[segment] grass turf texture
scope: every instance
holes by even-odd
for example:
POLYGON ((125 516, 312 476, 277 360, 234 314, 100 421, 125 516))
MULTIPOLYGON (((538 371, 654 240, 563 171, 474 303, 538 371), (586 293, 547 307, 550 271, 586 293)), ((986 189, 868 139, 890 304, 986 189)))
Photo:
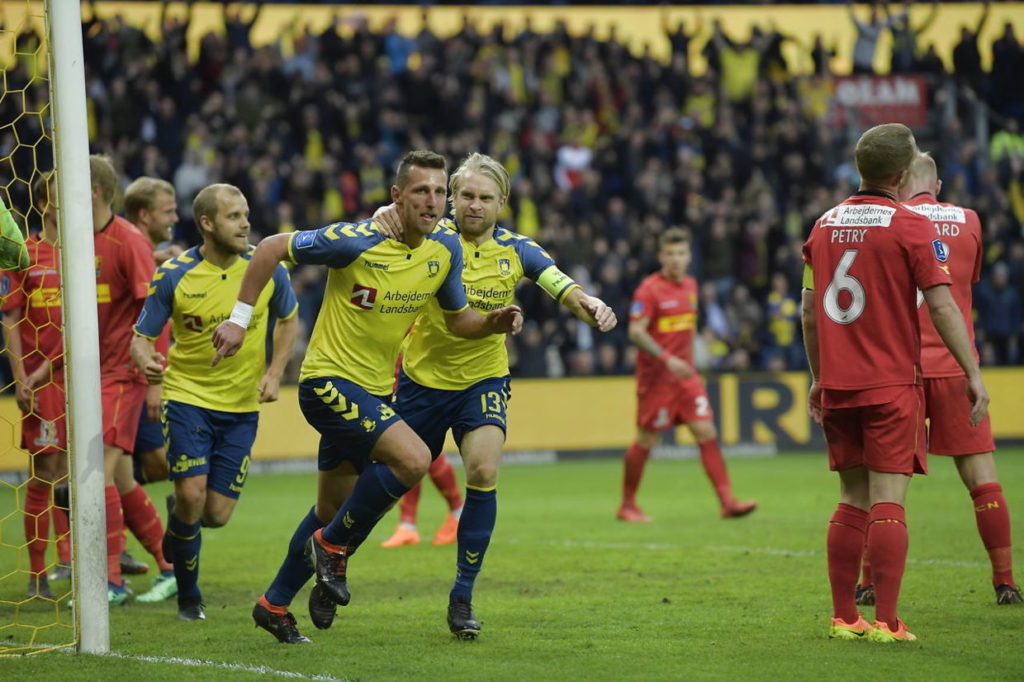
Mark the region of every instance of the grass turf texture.
MULTIPOLYGON (((987 557, 977 536, 970 500, 948 458, 931 458, 932 475, 913 479, 907 501, 911 551, 901 599, 901 615, 922 641, 901 646, 827 640, 830 604, 824 551, 826 523, 836 503, 838 484, 821 454, 730 461, 735 489, 741 497, 758 499, 760 507, 750 518, 723 521, 697 460, 650 462, 639 501, 655 520, 650 525, 615 522, 622 464, 613 460, 505 467, 500 477, 498 526, 473 601, 484 628, 479 641, 456 641, 446 630, 445 611, 454 562, 454 547, 379 548, 398 520, 394 511, 381 522, 349 567, 353 599, 328 631, 317 631, 307 618, 305 588, 292 604, 301 631, 313 639, 312 645, 284 646, 251 623, 251 606, 272 579, 294 526, 312 501, 314 478, 308 475, 253 476, 229 527, 204 531, 201 576, 208 621, 178 622, 174 601, 151 605, 133 603, 111 610, 111 648, 128 660, 58 653, 0 659, 0 680, 59 679, 73 669, 77 679, 285 679, 272 671, 358 680, 469 679, 851 679, 877 671, 892 679, 1019 679, 1024 606, 996 607, 990 583, 987 557), (187 667, 138 657, 180 657, 247 668, 187 667)), ((1024 451, 1004 449, 996 459, 1014 520, 1018 579, 1024 572, 1024 451)), ((420 530, 428 537, 443 517, 443 503, 430 489, 421 501, 420 530)), ((0 599, 18 598, 27 581, 22 574, 0 581, 0 599)), ((132 579, 136 592, 147 589, 153 573, 132 579)), ((5 520, 2 533, 21 533, 21 521, 5 520)), ((10 550, 3 549, 0 575, 14 565, 10 550)), ((149 486, 151 497, 161 501, 169 485, 149 486)), ((0 511, 13 509, 12 495, 4 491, 0 511)), ((146 553, 131 539, 129 549, 141 559, 146 553)))

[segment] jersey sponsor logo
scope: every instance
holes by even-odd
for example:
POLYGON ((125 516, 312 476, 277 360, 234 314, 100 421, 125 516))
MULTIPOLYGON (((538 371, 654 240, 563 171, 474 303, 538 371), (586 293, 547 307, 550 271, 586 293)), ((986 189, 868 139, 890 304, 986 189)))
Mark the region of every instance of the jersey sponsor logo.
POLYGON ((208 292, 198 292, 194 293, 184 293, 182 294, 184 298, 193 299, 201 299, 206 298, 208 292))
POLYGON ((378 269, 384 271, 388 271, 390 267, 388 264, 372 262, 368 260, 364 260, 365 267, 373 269, 378 269))
POLYGON ((937 239, 936 240, 931 241, 935 258, 940 262, 943 263, 947 262, 949 257, 949 248, 945 243, 937 239))
POLYGON ((905 207, 912 211, 928 218, 935 223, 966 223, 966 215, 963 208, 956 206, 945 206, 938 204, 922 204, 918 205, 910 204, 905 207))
POLYGON ((171 471, 175 473, 185 473, 193 468, 205 466, 207 462, 206 457, 202 457, 190 458, 188 454, 180 454, 171 467, 171 471))
POLYGON ((509 276, 511 273, 511 263, 510 259, 506 258, 499 258, 498 261, 498 265, 499 273, 503 276, 509 276))
POLYGON ((890 227, 892 218, 896 211, 896 207, 870 204, 850 204, 837 206, 824 214, 820 220, 820 227, 890 227))
POLYGON ((658 304, 659 309, 667 309, 675 307, 680 303, 676 300, 669 300, 667 301, 663 301, 658 304))
POLYGON ((299 231, 293 238, 293 245, 295 249, 308 248, 314 244, 317 232, 310 229, 310 231, 299 231))
POLYGON ((183 314, 183 327, 189 331, 198 332, 202 332, 204 329, 202 317, 198 315, 188 314, 183 314))
POLYGON ((350 297, 350 301, 357 307, 364 310, 372 310, 377 296, 377 291, 375 288, 363 286, 364 285, 354 284, 350 297))
POLYGON ((682 314, 662 317, 657 320, 657 330, 662 333, 667 332, 673 332, 689 330, 694 328, 696 316, 696 313, 684 313, 682 314))
POLYGON ((42 288, 33 290, 29 296, 29 306, 34 308, 57 307, 61 306, 61 292, 59 288, 42 288))
POLYGON ((427 262, 428 272, 428 277, 432 278, 437 276, 440 271, 440 262, 436 260, 432 260, 427 262))

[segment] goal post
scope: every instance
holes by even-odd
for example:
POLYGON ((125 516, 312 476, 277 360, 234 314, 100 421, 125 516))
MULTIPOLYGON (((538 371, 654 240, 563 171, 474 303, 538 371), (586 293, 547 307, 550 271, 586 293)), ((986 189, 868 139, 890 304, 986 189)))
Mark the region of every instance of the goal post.
POLYGON ((72 525, 74 616, 78 651, 90 653, 109 652, 109 620, 107 597, 106 535, 103 452, 96 286, 84 67, 80 0, 44 0, 49 39, 51 111, 53 124, 54 166, 56 171, 65 351, 65 363, 72 525))

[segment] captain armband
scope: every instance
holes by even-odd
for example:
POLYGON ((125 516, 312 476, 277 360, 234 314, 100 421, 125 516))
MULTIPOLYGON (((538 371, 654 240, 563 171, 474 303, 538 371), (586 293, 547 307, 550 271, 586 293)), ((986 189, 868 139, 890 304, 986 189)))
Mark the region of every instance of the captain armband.
POLYGON ((229 318, 229 321, 239 326, 243 329, 247 329, 255 306, 244 303, 237 300, 229 318))
POLYGON ((536 283, 554 299, 560 302, 571 289, 579 286, 572 278, 559 270, 557 266, 552 265, 541 273, 541 275, 537 278, 536 283))

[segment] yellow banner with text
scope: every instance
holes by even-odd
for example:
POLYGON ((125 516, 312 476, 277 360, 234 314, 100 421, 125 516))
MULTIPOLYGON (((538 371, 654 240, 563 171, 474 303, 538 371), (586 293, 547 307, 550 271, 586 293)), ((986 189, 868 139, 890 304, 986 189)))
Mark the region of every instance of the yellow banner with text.
MULTIPOLYGON (((635 433, 635 394, 632 376, 570 379, 526 379, 513 381, 509 413, 508 451, 579 451, 627 448, 635 433)), ((708 392, 724 446, 749 444, 774 445, 778 450, 824 449, 822 431, 810 421, 805 408, 808 375, 796 372, 773 374, 725 374, 708 376, 708 392)), ((263 406, 253 457, 260 460, 316 457, 318 434, 305 424, 296 399, 296 387, 283 387, 280 401, 263 406)), ((992 400, 990 410, 997 441, 1024 441, 1024 420, 1020 420, 1020 386, 1024 384, 1024 368, 985 369, 984 375, 992 400)), ((13 397, 0 397, 0 471, 27 471, 28 457, 20 448, 20 416, 13 397)), ((676 430, 677 443, 692 443, 684 427, 676 430)))

